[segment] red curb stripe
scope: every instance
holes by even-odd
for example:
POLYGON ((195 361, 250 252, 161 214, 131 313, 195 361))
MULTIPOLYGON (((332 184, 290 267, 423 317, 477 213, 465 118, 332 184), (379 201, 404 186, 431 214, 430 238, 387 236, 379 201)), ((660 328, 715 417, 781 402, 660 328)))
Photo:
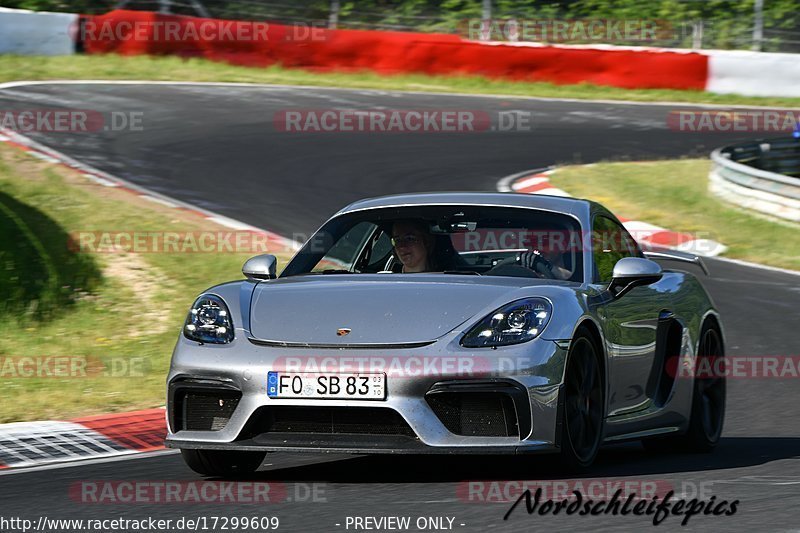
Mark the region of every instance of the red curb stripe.
POLYGON ((663 245, 672 246, 681 244, 695 240, 693 236, 686 234, 666 230, 664 231, 659 231, 652 234, 645 239, 648 243, 663 245))
POLYGON ((530 179, 536 178, 540 178, 549 179, 549 174, 543 173, 534 173, 536 174, 531 174, 520 177, 514 180, 513 179, 512 187, 513 189, 513 184, 519 183, 530 179))
POLYGON ((517 190, 514 192, 526 193, 530 193, 537 192, 542 190, 554 188, 552 184, 548 181, 544 182, 538 184, 527 186, 517 190))
POLYGON ((126 447, 140 451, 146 451, 164 448, 163 443, 166 433, 165 409, 150 409, 139 411, 100 415, 79 418, 71 421, 93 430, 126 447))
POLYGON ((23 144, 12 140, 7 140, 6 143, 7 144, 23 150, 27 152, 33 151, 30 148, 23 144))

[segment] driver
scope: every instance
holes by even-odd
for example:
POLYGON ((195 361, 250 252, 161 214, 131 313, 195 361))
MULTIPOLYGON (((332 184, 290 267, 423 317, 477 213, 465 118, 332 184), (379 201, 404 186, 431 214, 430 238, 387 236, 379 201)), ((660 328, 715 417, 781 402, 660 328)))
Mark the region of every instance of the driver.
POLYGON ((412 273, 433 271, 434 265, 433 254, 435 246, 435 238, 429 233, 427 225, 423 222, 414 220, 398 221, 393 224, 391 234, 391 241, 398 259, 403 265, 402 273, 412 273))

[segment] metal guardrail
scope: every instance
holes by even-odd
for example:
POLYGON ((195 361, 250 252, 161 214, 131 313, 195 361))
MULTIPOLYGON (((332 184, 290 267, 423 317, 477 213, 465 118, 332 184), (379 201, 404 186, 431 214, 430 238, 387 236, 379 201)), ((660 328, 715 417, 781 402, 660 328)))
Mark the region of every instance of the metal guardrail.
POLYGON ((800 139, 785 138, 758 140, 724 147, 713 151, 711 157, 714 166, 713 170, 720 178, 746 188, 769 193, 786 198, 800 200, 800 139))

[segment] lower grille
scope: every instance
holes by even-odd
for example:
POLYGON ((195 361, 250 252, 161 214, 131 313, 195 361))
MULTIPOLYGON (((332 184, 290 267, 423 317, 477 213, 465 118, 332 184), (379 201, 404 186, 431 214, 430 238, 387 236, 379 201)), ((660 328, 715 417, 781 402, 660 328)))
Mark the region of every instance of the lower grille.
POLYGON ((429 394, 426 398, 433 411, 447 429, 454 434, 464 436, 480 436, 503 437, 519 436, 519 430, 514 402, 508 394, 489 392, 441 392, 434 394, 429 394))
POLYGON ((263 408, 263 413, 259 413, 261 420, 257 425, 261 431, 288 433, 391 435, 416 437, 415 433, 403 418, 396 411, 386 408, 373 408, 307 407, 281 406, 263 408))
POLYGON ((181 390, 176 394, 175 403, 175 422, 178 430, 217 431, 224 429, 241 399, 241 392, 230 390, 192 390, 181 390))

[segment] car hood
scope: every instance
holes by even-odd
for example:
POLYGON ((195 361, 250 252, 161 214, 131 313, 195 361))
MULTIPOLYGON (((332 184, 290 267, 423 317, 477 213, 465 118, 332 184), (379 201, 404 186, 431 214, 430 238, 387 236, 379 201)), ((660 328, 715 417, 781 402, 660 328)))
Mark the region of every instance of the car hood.
POLYGON ((373 276, 327 275, 290 277, 260 284, 254 289, 250 317, 250 331, 255 339, 280 343, 344 346, 363 344, 398 345, 430 342, 446 334, 473 317, 494 303, 498 306, 514 298, 520 283, 499 278, 477 282, 481 278, 413 275, 392 275, 392 281, 383 278, 389 274, 373 276), (336 335, 339 328, 349 328, 351 332, 343 336, 336 335))

